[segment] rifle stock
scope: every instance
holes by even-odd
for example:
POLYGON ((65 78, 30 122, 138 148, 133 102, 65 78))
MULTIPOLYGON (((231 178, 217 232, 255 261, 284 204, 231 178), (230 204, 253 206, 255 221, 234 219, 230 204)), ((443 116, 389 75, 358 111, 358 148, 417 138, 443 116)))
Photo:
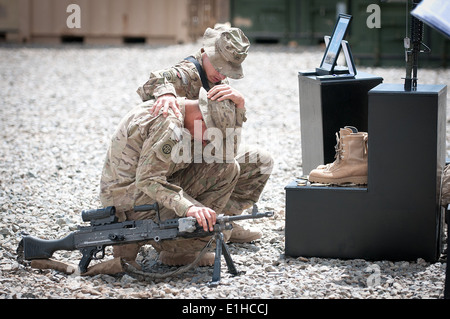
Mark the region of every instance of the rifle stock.
POLYGON ((23 239, 24 254, 24 258, 28 260, 35 259, 46 259, 51 258, 54 252, 60 250, 66 250, 70 251, 76 249, 74 242, 74 233, 72 233, 67 236, 61 239, 57 240, 46 240, 30 236, 24 236, 23 239))

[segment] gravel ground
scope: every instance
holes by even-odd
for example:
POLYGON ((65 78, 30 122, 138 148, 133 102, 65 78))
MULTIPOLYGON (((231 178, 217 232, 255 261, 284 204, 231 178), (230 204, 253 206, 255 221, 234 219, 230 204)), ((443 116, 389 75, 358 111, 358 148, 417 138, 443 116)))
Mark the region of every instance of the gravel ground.
MULTIPOLYGON (((135 89, 145 82, 150 71, 169 66, 197 50, 196 43, 166 47, 139 46, 125 47, 90 47, 82 46, 30 47, 4 46, 0 47, 0 250, 0 298, 11 299, 38 298, 78 298, 82 299, 107 298, 191 298, 196 299, 253 298, 364 299, 443 298, 445 262, 429 263, 421 259, 402 262, 328 259, 322 258, 292 258, 284 256, 285 196, 284 187, 293 179, 302 176, 301 149, 297 72, 304 69, 313 69, 321 62, 322 48, 267 46, 254 45, 245 65, 246 78, 231 83, 247 97, 248 119, 244 131, 244 143, 259 145, 273 152, 275 159, 274 171, 258 205, 261 210, 274 210, 275 216, 271 219, 242 222, 263 230, 264 238, 251 244, 231 244, 230 249, 237 268, 246 275, 231 277, 222 262, 222 284, 217 288, 208 287, 213 268, 196 268, 174 278, 143 282, 126 274, 119 276, 100 275, 88 278, 65 274, 52 270, 36 270, 17 262, 15 252, 22 230, 43 238, 61 238, 82 224, 80 213, 82 209, 100 207, 98 196, 100 174, 109 138, 122 116, 139 101, 135 89)), ((403 83, 404 68, 359 68, 359 70, 382 76, 385 83, 403 83)), ((419 69, 419 83, 450 84, 450 70, 429 70, 419 69)), ((154 262, 158 255, 147 245, 141 252, 139 261, 147 271, 166 271, 173 269, 154 262)), ((76 264, 81 256, 78 252, 59 252, 54 255, 55 259, 76 264)))

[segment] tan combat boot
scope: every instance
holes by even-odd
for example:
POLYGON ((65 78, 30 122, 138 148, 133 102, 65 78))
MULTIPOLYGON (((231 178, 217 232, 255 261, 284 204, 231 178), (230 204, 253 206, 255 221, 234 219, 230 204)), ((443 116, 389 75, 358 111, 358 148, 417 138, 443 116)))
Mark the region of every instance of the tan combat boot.
MULTIPOLYGON (((159 256, 159 260, 164 264, 170 266, 182 266, 190 264, 194 262, 199 256, 200 252, 179 252, 161 251, 159 256)), ((215 254, 211 252, 206 252, 202 258, 198 261, 197 266, 210 266, 214 265, 215 254)))
POLYGON ((309 182, 336 184, 352 183, 357 184, 367 184, 368 166, 368 133, 364 132, 358 132, 356 128, 348 126, 340 129, 340 134, 336 133, 336 138, 337 140, 335 160, 334 162, 326 165, 320 165, 309 173, 309 182))
MULTIPOLYGON (((209 238, 196 238, 192 239, 182 239, 161 241, 157 243, 153 242, 152 245, 159 253, 159 261, 163 264, 170 266, 181 266, 188 265, 194 262, 205 247, 209 240, 209 238)), ((212 266, 214 263, 214 258, 215 254, 210 252, 206 252, 197 263, 197 266, 212 266)))
POLYGON ((137 243, 131 243, 133 244, 128 244, 113 246, 113 256, 116 258, 120 257, 121 258, 125 261, 130 264, 138 270, 141 270, 141 266, 136 262, 136 258, 141 246, 143 246, 137 243))
POLYGON ((255 229, 247 229, 237 223, 232 222, 233 227, 230 238, 229 239, 230 242, 239 243, 249 243, 262 237, 262 233, 259 231, 255 229))

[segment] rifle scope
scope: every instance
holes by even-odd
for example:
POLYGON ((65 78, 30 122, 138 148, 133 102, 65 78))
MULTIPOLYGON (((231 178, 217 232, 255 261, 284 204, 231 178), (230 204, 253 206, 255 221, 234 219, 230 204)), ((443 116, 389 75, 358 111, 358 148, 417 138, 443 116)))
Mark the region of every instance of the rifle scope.
POLYGON ((113 206, 109 206, 104 208, 98 209, 83 210, 81 214, 83 222, 84 221, 85 222, 107 218, 111 216, 115 215, 115 207, 113 206))

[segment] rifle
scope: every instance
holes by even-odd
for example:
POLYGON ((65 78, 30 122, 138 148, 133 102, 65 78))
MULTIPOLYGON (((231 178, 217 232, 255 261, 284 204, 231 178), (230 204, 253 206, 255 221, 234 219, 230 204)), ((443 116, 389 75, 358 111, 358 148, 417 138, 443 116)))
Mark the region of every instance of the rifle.
POLYGON ((189 217, 160 221, 158 202, 150 205, 143 205, 134 207, 134 211, 146 211, 155 210, 157 222, 150 219, 118 222, 115 213, 115 207, 111 206, 99 209, 83 210, 81 215, 84 222, 90 222, 90 226, 79 226, 78 230, 61 239, 53 240, 45 240, 24 234, 18 248, 18 253, 23 251, 23 258, 27 260, 51 258, 55 251, 64 250, 70 251, 79 250, 82 256, 78 266, 80 273, 85 273, 92 259, 97 260, 103 259, 105 255, 105 247, 147 241, 171 240, 178 238, 197 238, 213 236, 216 242, 216 246, 213 275, 211 284, 215 285, 220 282, 220 259, 223 254, 229 270, 234 276, 238 274, 230 255, 228 248, 223 238, 223 231, 232 229, 231 222, 239 220, 260 218, 273 216, 273 212, 259 213, 256 205, 253 206, 252 214, 230 216, 218 215, 213 232, 205 231, 196 221, 195 217, 189 217))
MULTIPOLYGON (((410 38, 405 37, 404 42, 405 51, 406 67, 406 74, 404 86, 405 91, 417 90, 417 82, 418 58, 420 52, 425 52, 420 49, 422 45, 426 48, 427 52, 432 51, 426 45, 422 43, 423 35, 423 22, 411 15, 410 38)), ((412 0, 412 10, 422 1, 420 0, 412 0)), ((406 2, 406 6, 408 6, 408 2, 406 2)))

